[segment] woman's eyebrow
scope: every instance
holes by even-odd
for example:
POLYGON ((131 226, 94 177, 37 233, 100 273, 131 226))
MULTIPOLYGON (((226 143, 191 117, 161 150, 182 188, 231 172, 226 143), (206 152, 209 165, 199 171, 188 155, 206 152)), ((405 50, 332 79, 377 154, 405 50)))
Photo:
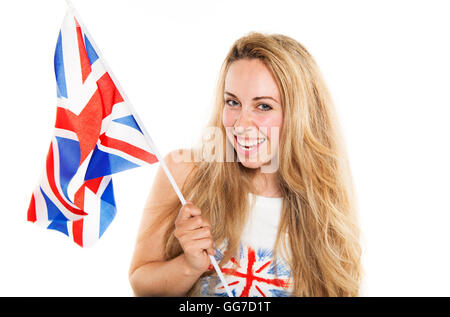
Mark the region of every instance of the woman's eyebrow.
MULTIPOLYGON (((278 102, 278 101, 272 97, 268 96, 258 96, 260 97, 255 97, 251 100, 253 100, 257 101, 255 100, 266 99, 270 99, 276 102, 277 104, 278 102)), ((225 91, 224 93, 229 95, 237 99, 238 99, 235 95, 229 92, 225 91)))

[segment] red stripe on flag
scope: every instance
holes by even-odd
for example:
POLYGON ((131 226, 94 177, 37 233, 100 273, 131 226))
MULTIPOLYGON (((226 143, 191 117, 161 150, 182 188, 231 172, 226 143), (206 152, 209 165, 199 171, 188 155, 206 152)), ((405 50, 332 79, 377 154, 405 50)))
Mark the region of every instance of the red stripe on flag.
POLYGON ((121 151, 129 155, 151 164, 159 161, 158 160, 157 157, 153 154, 142 149, 125 142, 114 138, 108 137, 105 133, 100 136, 101 144, 107 147, 121 151))
POLYGON ((72 228, 73 239, 75 243, 76 243, 82 247, 83 247, 83 219, 78 219, 80 220, 73 221, 72 228))
POLYGON ((76 116, 70 111, 64 108, 58 107, 57 106, 56 120, 55 124, 55 128, 68 130, 74 132, 76 132, 75 123, 76 125, 76 116))
MULTIPOLYGON (((228 286, 232 286, 238 284, 239 282, 240 281, 235 281, 233 282, 228 284, 228 286)), ((226 287, 222 286, 217 289, 223 289, 226 287)))
POLYGON ((88 215, 84 211, 73 207, 66 202, 62 197, 56 185, 54 171, 53 150, 53 142, 52 142, 48 153, 46 165, 47 176, 50 187, 53 193, 56 197, 63 205, 63 206, 71 212, 77 215, 88 215))
POLYGON ((101 183, 103 179, 103 177, 99 177, 99 178, 92 179, 85 182, 86 187, 90 189, 94 194, 97 194, 97 192, 101 183))
POLYGON ((101 144, 107 147, 115 149, 123 152, 129 155, 149 163, 154 163, 158 161, 156 156, 151 153, 130 144, 126 142, 113 138, 106 136, 106 134, 103 134, 100 136, 101 144))
POLYGON ((103 105, 103 115, 102 120, 106 117, 111 114, 113 106, 118 103, 124 101, 117 88, 108 73, 105 73, 98 81, 97 79, 97 84, 103 105))
POLYGON ((91 72, 91 67, 84 42, 83 36, 80 25, 78 23, 76 19, 75 18, 77 36, 80 60, 83 84, 91 72))
POLYGON ((255 273, 259 273, 272 262, 270 261, 269 261, 266 263, 258 269, 255 273))
POLYGON ((74 203, 78 208, 83 209, 84 207, 85 186, 85 184, 84 183, 77 191, 74 196, 74 203))
POLYGON ((248 250, 248 254, 247 252, 248 258, 247 271, 246 284, 240 296, 241 297, 248 297, 250 289, 253 283, 254 278, 253 271, 253 267, 256 261, 255 251, 249 247, 248 250))
POLYGON ((102 121, 102 99, 98 90, 97 90, 83 109, 78 116, 69 110, 61 107, 57 107, 57 114, 55 128, 65 129, 76 133, 80 146, 80 166, 88 155, 95 147, 100 133, 102 121))
POLYGON ((100 133, 102 121, 102 101, 98 89, 93 95, 78 117, 74 116, 74 120, 76 120, 76 131, 80 144, 80 165, 94 148, 98 140, 100 133))
POLYGON ((256 284, 255 287, 257 290, 262 296, 262 297, 266 297, 266 296, 262 291, 256 284))
POLYGON ((31 222, 35 222, 37 219, 36 213, 35 198, 33 193, 32 196, 28 210, 27 215, 27 220, 31 222))

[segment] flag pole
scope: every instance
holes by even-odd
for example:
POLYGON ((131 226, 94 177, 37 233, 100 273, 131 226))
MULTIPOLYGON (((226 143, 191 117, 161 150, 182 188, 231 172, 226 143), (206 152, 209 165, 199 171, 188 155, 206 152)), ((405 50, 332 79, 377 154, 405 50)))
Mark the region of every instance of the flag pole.
MULTIPOLYGON (((87 28, 83 28, 84 33, 87 35, 91 44, 98 55, 102 61, 106 71, 108 72, 112 80, 116 86, 122 96, 128 103, 129 108, 135 119, 137 123, 144 135, 150 147, 156 156, 177 195, 183 206, 187 203, 181 192, 172 175, 167 167, 156 146, 146 129, 141 120, 121 86, 96 45, 93 39, 88 32, 87 28)), ((222 283, 229 297, 233 297, 233 296, 227 284, 219 266, 217 262, 213 256, 209 255, 210 260, 222 283)), ((84 25, 78 13, 70 0, 65 0, 70 10, 72 10, 74 15, 77 19, 80 25, 84 25)))

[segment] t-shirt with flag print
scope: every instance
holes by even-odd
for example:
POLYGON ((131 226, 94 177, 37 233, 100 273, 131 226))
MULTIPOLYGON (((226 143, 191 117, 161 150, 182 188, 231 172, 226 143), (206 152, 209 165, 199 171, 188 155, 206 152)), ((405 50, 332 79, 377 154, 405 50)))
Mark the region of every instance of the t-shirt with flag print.
MULTIPOLYGON (((280 256, 274 257, 273 250, 278 230, 282 205, 282 198, 272 198, 251 194, 249 199, 255 199, 254 204, 250 212, 248 220, 241 237, 239 251, 236 257, 232 257, 229 262, 222 266, 221 269, 230 290, 234 297, 283 297, 292 296, 292 283, 290 267, 284 257, 280 256)), ((227 296, 225 289, 219 278, 215 275, 201 278, 201 296, 227 296)), ((215 257, 218 262, 223 258, 225 244, 218 247, 215 257)))

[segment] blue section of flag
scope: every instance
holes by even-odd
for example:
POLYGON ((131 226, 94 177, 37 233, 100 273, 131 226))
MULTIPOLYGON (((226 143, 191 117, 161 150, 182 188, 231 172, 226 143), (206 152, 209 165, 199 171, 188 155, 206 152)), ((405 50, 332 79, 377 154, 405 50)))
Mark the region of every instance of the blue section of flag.
POLYGON ((64 221, 56 219, 52 221, 47 228, 48 229, 56 230, 61 232, 65 234, 67 236, 69 236, 67 226, 67 221, 64 221))
POLYGON ((137 130, 141 133, 143 132, 141 130, 133 115, 128 115, 130 116, 127 116, 115 119, 112 121, 116 122, 129 126, 137 130))
POLYGON ((262 261, 273 256, 272 251, 270 249, 260 248, 258 249, 257 250, 257 259, 258 261, 262 261))
POLYGON ((111 179, 101 197, 100 219, 99 238, 100 238, 113 220, 116 214, 115 200, 114 197, 113 184, 111 179))
POLYGON ((65 74, 64 65, 63 55, 62 42, 62 38, 61 31, 60 31, 57 42, 54 59, 54 67, 57 84, 57 96, 59 97, 63 97, 68 98, 67 91, 65 74))
POLYGON ((101 151, 96 145, 88 166, 85 177, 85 181, 96 178, 109 175, 132 168, 139 167, 139 165, 133 163, 119 156, 101 151))
POLYGON ((89 60, 91 65, 98 59, 98 56, 96 52, 88 39, 86 35, 84 35, 84 39, 86 50, 88 57, 89 60))
POLYGON ((287 265, 280 262, 275 262, 277 263, 272 263, 267 271, 268 274, 271 274, 276 275, 282 277, 289 277, 290 275, 290 269, 287 265))
POLYGON ((214 257, 217 262, 219 262, 223 259, 224 255, 223 254, 219 249, 215 249, 216 251, 216 255, 215 253, 214 257))
POLYGON ((276 289, 270 289, 269 291, 272 295, 272 297, 289 297, 291 296, 290 293, 285 291, 286 290, 276 289))
POLYGON ((67 235, 68 237, 67 223, 68 219, 62 214, 58 208, 49 198, 44 192, 41 187, 40 190, 44 198, 47 208, 48 221, 52 221, 47 228, 47 229, 51 229, 59 231, 67 235))
POLYGON ((115 202, 112 179, 111 180, 104 191, 100 199, 114 206, 116 205, 115 202))
POLYGON ((68 195, 67 190, 69 183, 73 177, 76 173, 78 169, 80 161, 80 147, 79 142, 73 140, 60 137, 56 137, 57 142, 59 151, 59 166, 60 182, 61 188, 66 198, 71 201, 68 195))

